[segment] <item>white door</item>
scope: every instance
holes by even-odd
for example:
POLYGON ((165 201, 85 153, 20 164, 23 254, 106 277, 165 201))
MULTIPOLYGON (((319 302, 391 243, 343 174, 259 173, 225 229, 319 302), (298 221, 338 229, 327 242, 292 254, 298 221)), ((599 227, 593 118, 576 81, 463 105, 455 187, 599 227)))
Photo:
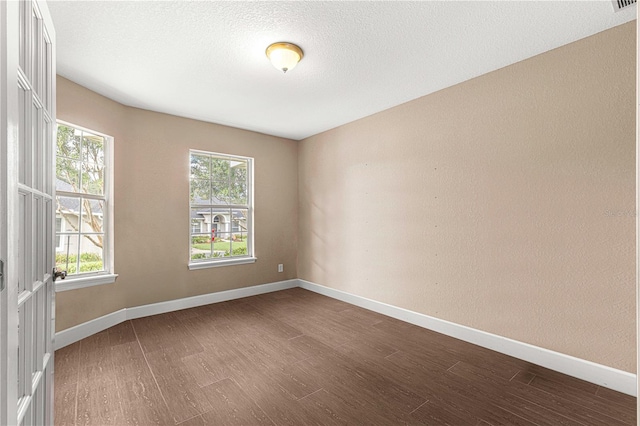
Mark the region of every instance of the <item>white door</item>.
POLYGON ((0 258, 4 263, 4 288, 0 294, 0 371, 2 375, 0 390, 0 424, 15 425, 53 425, 53 343, 54 289, 52 276, 54 249, 54 212, 53 208, 55 153, 55 66, 53 25, 44 1, 21 1, 0 1, 1 36, 0 79, 2 98, 0 117, 2 121, 0 172, 0 187, 2 191, 0 215, 0 258))

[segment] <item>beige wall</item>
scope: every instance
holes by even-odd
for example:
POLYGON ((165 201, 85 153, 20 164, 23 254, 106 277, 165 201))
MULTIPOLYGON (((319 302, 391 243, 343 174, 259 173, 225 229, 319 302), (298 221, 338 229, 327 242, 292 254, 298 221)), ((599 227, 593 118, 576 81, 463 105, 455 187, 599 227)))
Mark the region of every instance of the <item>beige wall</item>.
POLYGON ((302 141, 299 147, 299 233, 298 276, 303 279, 634 373, 635 369, 635 79, 635 21, 505 68, 302 141))
POLYGON ((115 264, 119 278, 115 284, 57 293, 57 331, 123 308, 297 277, 624 370, 635 372, 634 168, 635 154, 635 26, 633 22, 297 143, 293 141, 207 123, 126 107, 58 77, 58 119, 115 136, 115 264), (250 156, 256 158, 256 264, 187 271, 188 240, 188 148, 250 156), (276 273, 276 263, 285 263, 285 273, 276 273))
POLYGON ((123 106, 58 76, 57 113, 59 119, 110 135, 115 138, 115 213, 115 271, 120 275, 114 284, 56 293, 56 330, 62 330, 123 308, 288 279, 296 278, 297 214, 297 142, 256 133, 123 106), (255 264, 230 266, 191 271, 187 270, 189 221, 188 200, 188 152, 189 148, 253 157, 255 161, 255 254, 258 259, 255 264), (277 273, 277 263, 284 263, 284 273, 277 273))

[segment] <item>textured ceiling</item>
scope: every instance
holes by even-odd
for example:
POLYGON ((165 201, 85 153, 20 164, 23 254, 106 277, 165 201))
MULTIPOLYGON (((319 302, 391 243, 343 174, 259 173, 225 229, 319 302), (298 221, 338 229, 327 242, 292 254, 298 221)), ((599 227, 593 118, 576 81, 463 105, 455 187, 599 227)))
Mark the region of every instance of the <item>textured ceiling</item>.
POLYGON ((299 140, 469 79, 635 19, 636 5, 615 14, 609 0, 573 2, 562 1, 384 2, 312 2, 70 1, 49 1, 58 39, 58 74, 123 104, 299 140), (295 69, 285 75, 275 69, 267 60, 264 52, 267 46, 275 41, 292 41, 304 49, 305 57, 295 69))

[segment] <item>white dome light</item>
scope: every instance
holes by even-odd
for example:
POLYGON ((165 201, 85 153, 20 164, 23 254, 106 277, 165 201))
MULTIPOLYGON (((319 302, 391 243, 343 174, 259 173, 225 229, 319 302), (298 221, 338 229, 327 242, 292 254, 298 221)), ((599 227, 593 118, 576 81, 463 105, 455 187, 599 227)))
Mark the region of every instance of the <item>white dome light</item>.
POLYGON ((274 67, 286 73, 288 71, 294 68, 303 57, 304 56, 301 48, 294 44, 286 42, 278 42, 270 45, 266 50, 266 55, 270 60, 274 67))

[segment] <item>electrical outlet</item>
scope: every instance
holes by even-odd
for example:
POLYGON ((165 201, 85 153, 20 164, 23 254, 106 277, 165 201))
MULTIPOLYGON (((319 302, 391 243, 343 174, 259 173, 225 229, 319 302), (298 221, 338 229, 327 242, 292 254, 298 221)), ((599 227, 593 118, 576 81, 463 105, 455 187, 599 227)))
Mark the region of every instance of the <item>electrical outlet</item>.
POLYGON ((283 272, 283 264, 278 264, 278 272, 283 272))

